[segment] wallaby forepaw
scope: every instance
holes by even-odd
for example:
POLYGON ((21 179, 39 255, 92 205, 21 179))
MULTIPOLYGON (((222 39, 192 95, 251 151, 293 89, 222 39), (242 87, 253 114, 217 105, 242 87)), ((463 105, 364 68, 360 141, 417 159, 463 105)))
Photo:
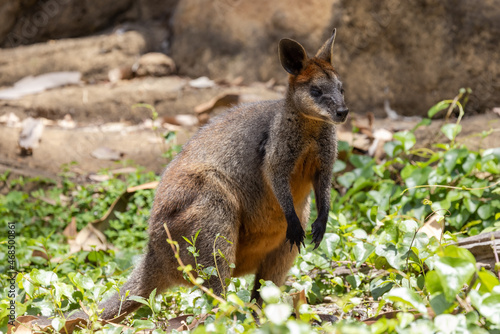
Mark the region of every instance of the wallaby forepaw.
POLYGON ((290 242, 290 251, 292 251, 294 245, 296 245, 298 249, 299 253, 301 245, 305 247, 304 240, 305 236, 305 232, 299 224, 299 226, 293 229, 289 228, 287 229, 286 238, 285 242, 286 241, 290 242))
POLYGON ((312 225, 312 241, 315 245, 314 249, 318 248, 324 236, 326 229, 326 224, 323 223, 319 221, 315 221, 312 225))

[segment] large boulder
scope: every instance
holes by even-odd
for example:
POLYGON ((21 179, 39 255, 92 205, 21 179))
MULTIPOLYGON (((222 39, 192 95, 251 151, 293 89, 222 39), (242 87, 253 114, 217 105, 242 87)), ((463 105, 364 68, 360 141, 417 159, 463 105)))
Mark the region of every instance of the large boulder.
POLYGON ((0 49, 0 87, 11 85, 24 77, 31 75, 39 75, 44 73, 60 71, 77 71, 81 72, 84 80, 91 82, 102 80, 107 80, 109 71, 114 68, 125 66, 131 67, 139 58, 141 54, 148 51, 148 39, 147 34, 142 34, 136 31, 128 31, 128 32, 69 39, 56 40, 49 43, 41 43, 13 48, 0 49))
POLYGON ((44 1, 28 0, 0 0, 0 47, 10 47, 41 42, 52 39, 86 36, 115 26, 124 22, 148 22, 155 20, 163 22, 167 25, 169 19, 179 0, 50 0, 44 1))
POLYGON ((286 75, 278 63, 277 44, 281 37, 294 38, 303 44, 309 52, 314 52, 329 35, 333 26, 338 28, 335 63, 344 81, 348 103, 352 109, 359 112, 372 111, 382 114, 385 100, 399 113, 409 115, 424 114, 431 105, 444 98, 453 98, 461 87, 471 87, 474 93, 467 109, 478 111, 500 104, 500 94, 494 94, 500 84, 500 0, 481 1, 427 0, 408 1, 394 0, 371 1, 319 0, 306 2, 298 0, 239 0, 231 1, 185 0, 179 3, 172 20, 173 36, 171 54, 181 73, 193 76, 207 75, 214 78, 243 76, 247 81, 276 79, 284 83, 286 75))
MULTIPOLYGON (((461 0, 383 0, 379 1, 317 0, 306 1, 294 0, 136 0, 0 0, 0 47, 9 48, 19 45, 57 39, 90 35, 107 29, 108 34, 112 39, 124 31, 137 30, 145 39, 146 46, 132 43, 134 58, 145 52, 158 51, 166 53, 172 57, 180 74, 196 77, 207 76, 213 79, 233 79, 242 75, 247 83, 273 79, 286 84, 286 74, 278 63, 277 44, 280 38, 287 37, 297 39, 312 54, 330 34, 333 27, 338 28, 334 62, 345 84, 347 101, 351 109, 358 112, 374 111, 383 115, 385 102, 389 102, 391 108, 404 115, 424 114, 431 105, 444 98, 453 98, 461 87, 470 87, 474 91, 467 109, 480 112, 488 108, 500 105, 500 94, 496 93, 500 84, 500 0, 461 0), (152 39, 149 31, 158 32, 152 39), (113 27, 116 34, 109 34, 113 27)), ((4 71, 12 63, 18 64, 17 70, 24 75, 22 67, 39 69, 34 74, 58 70, 60 57, 67 58, 64 63, 81 61, 82 67, 87 60, 77 60, 78 54, 64 54, 64 49, 52 49, 48 43, 46 60, 30 56, 31 49, 24 49, 24 56, 17 52, 0 54, 0 85, 12 84, 14 77, 4 71), (18 57, 18 61, 7 57, 18 57)), ((119 58, 104 52, 94 56, 113 65, 96 66, 95 78, 105 77, 110 67, 129 65, 132 57, 119 58)))

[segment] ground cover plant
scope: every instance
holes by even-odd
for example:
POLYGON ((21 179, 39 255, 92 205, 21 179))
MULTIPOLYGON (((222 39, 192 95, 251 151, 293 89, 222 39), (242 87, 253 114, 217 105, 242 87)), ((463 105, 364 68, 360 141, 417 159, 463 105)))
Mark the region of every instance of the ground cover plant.
MULTIPOLYGON (((127 196, 126 210, 116 213, 103 232, 112 248, 105 250, 95 248, 73 253, 62 231, 72 222, 80 230, 100 219, 129 188, 159 180, 157 175, 136 168, 132 173, 120 174, 103 171, 107 179, 99 183, 78 184, 73 182, 69 171, 64 171, 62 182, 36 178, 9 178, 8 172, 0 176, 0 181, 9 188, 9 193, 0 196, 0 217, 3 235, 8 235, 9 226, 15 226, 15 257, 9 257, 9 238, 3 239, 0 257, 0 330, 6 333, 13 299, 16 315, 49 315, 51 325, 46 331, 68 331, 65 313, 84 307, 90 318, 82 327, 71 329, 79 332, 126 333, 149 330, 159 333, 178 329, 172 323, 200 324, 189 328, 193 333, 309 333, 313 332, 366 333, 500 333, 500 286, 497 267, 492 271, 477 268, 475 258, 469 251, 454 244, 460 238, 500 230, 500 148, 472 150, 456 142, 468 91, 462 90, 455 99, 442 101, 429 110, 429 119, 424 119, 419 126, 426 126, 436 113, 457 111, 458 116, 441 127, 442 141, 430 147, 419 146, 413 130, 396 133, 393 141, 385 144, 386 159, 380 164, 369 156, 355 154, 346 143, 340 143, 339 149, 347 158, 335 164, 331 208, 327 232, 319 250, 312 251, 313 245, 303 249, 291 271, 286 287, 277 287, 265 281, 261 293, 265 302, 262 310, 250 301, 250 277, 233 278, 227 283, 225 296, 216 296, 201 286, 202 280, 217 273, 216 269, 178 265, 193 287, 178 287, 161 294, 154 292, 147 299, 131 296, 145 305, 141 309, 128 317, 122 326, 99 322, 97 304, 121 286, 146 244, 147 221, 154 194, 154 189, 140 189, 127 196), (16 270, 14 299, 10 297, 11 264, 16 270), (426 223, 433 226, 434 235, 418 230, 426 223), (334 322, 325 321, 324 313, 331 313, 338 319, 334 322), (35 184, 36 191, 24 192, 26 184, 35 184)), ((199 256, 195 237, 186 240, 191 244, 190 251, 194 257, 199 256)), ((489 128, 484 131, 480 136, 487 136, 489 128)), ((176 242, 169 245, 176 251, 176 242)), ((165 137, 171 142, 172 133, 165 137)))

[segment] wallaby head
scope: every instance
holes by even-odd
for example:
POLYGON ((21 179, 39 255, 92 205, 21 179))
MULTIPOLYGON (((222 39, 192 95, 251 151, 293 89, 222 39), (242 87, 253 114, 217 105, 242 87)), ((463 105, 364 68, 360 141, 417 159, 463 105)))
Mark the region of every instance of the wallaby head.
POLYGON ((320 120, 336 124, 344 122, 349 111, 345 104, 343 87, 338 75, 332 63, 334 42, 336 33, 335 28, 331 37, 327 40, 314 57, 309 58, 304 48, 297 42, 291 39, 282 39, 279 44, 279 55, 282 66, 290 75, 289 80, 289 93, 287 98, 294 106, 298 110, 306 117, 320 120))

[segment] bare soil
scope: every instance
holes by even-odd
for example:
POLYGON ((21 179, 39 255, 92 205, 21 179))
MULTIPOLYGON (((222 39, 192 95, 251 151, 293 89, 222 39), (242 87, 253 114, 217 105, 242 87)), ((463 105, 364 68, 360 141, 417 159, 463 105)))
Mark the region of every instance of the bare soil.
MULTIPOLYGON (((91 108, 86 112, 75 114, 76 124, 75 128, 66 128, 57 123, 64 117, 57 110, 48 116, 53 120, 47 120, 40 143, 31 156, 21 156, 18 142, 20 131, 19 125, 14 128, 0 123, 0 173, 9 169, 13 175, 38 176, 56 178, 66 164, 83 181, 89 181, 88 176, 96 173, 103 169, 114 169, 126 166, 141 166, 148 170, 160 173, 169 161, 161 155, 169 148, 163 143, 162 134, 168 131, 177 131, 177 143, 182 144, 197 130, 197 126, 192 127, 164 124, 155 129, 152 124, 150 111, 144 108, 130 108, 130 103, 122 103, 126 107, 118 108, 113 112, 107 113, 102 110, 95 111, 91 108), (122 153, 122 158, 118 161, 96 159, 91 153, 102 146, 122 153)), ((182 88, 159 108, 163 111, 159 117, 172 115, 177 109, 184 113, 194 115, 194 107, 224 92, 238 93, 250 100, 276 98, 282 95, 275 90, 262 84, 251 87, 218 87, 201 90, 182 88)), ((500 117, 492 112, 466 117, 461 122, 463 129, 457 140, 474 149, 500 147, 500 117), (494 130, 489 136, 482 138, 479 133, 490 130, 494 130)), ((448 141, 438 130, 445 120, 437 120, 427 127, 421 127, 416 133, 418 143, 428 147, 434 143, 448 141)), ((47 92, 44 97, 28 97, 23 101, 10 102, 11 108, 14 103, 22 104, 31 99, 45 100, 58 99, 63 105, 70 104, 76 99, 81 99, 71 86, 63 89, 47 92)), ((392 132, 411 129, 417 124, 419 120, 392 120, 385 118, 375 118, 373 129, 383 128, 392 132)), ((340 128, 339 137, 352 142, 348 124, 340 128)), ((354 114, 351 116, 359 123, 367 122, 366 117, 354 114)), ((23 120, 30 113, 15 109, 17 115, 23 120)), ((157 79, 159 87, 152 84, 153 90, 160 90, 161 83, 165 84, 165 79, 157 79)), ((94 87, 93 90, 103 90, 102 96, 106 96, 106 90, 119 88, 94 87)), ((133 94, 131 89, 123 95, 133 94)), ((122 89, 128 85, 133 83, 122 84, 122 89)), ((147 85, 141 81, 138 85, 147 85)), ((129 96, 125 99, 133 99, 129 96)))

